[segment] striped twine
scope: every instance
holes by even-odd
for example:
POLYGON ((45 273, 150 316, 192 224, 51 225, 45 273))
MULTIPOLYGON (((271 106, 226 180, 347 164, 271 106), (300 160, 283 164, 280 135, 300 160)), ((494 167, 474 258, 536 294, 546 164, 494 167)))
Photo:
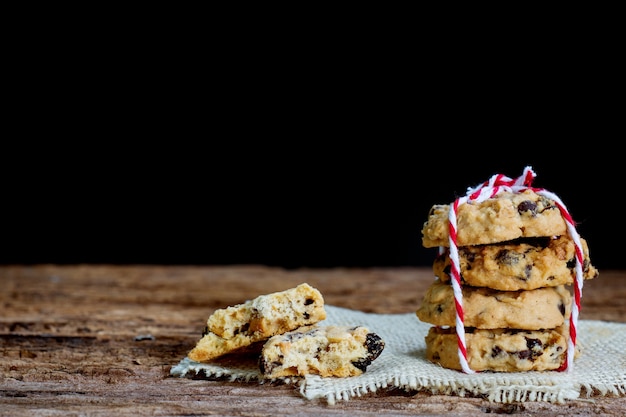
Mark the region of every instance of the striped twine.
POLYGON ((513 179, 500 174, 494 175, 487 181, 474 188, 468 188, 466 196, 458 198, 451 204, 448 221, 449 231, 449 255, 451 263, 451 281, 455 300, 456 330, 458 345, 458 355, 462 371, 469 374, 476 373, 470 368, 468 363, 464 322, 463 299, 457 240, 457 216, 459 207, 466 203, 479 203, 502 192, 518 193, 530 189, 536 193, 554 201, 566 223, 568 232, 575 244, 576 256, 576 279, 574 283, 574 297, 571 309, 567 355, 567 360, 558 371, 572 370, 577 336, 577 328, 583 284, 583 254, 582 245, 573 220, 566 207, 558 196, 544 189, 531 187, 532 182, 536 175, 531 167, 526 167, 520 177, 513 179))

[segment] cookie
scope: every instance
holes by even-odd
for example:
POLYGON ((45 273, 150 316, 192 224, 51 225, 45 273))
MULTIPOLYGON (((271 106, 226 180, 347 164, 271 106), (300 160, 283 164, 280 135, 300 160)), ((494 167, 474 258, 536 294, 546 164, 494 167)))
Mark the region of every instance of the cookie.
MULTIPOLYGON (((512 328, 517 329, 534 330, 555 328, 564 324, 571 314, 571 293, 563 286, 541 288, 533 290, 509 291, 500 291, 486 288, 462 286, 463 300, 464 326, 482 329, 512 328)), ((450 283, 446 283, 436 280, 426 291, 422 303, 416 312, 417 317, 423 322, 429 323, 437 326, 455 326, 456 316, 456 310, 453 289, 450 283)))
MULTIPOLYGON (((466 246, 458 248, 460 274, 462 283, 473 286, 491 288, 505 291, 528 290, 544 287, 572 284, 576 276, 576 249, 573 240, 567 235, 554 237, 523 238, 501 244, 466 246)), ((433 273, 443 281, 449 281, 451 264, 448 248, 433 260, 433 273)), ((591 264, 587 242, 580 237, 583 253, 583 279, 595 279, 600 272, 591 264)))
POLYGON ((217 310, 208 318, 207 325, 202 337, 194 348, 189 352, 188 357, 193 360, 201 362, 210 360, 233 351, 267 339, 275 335, 283 333, 324 320, 326 316, 323 297, 319 291, 306 283, 303 283, 294 288, 279 292, 259 296, 240 304, 217 310))
POLYGON ((260 369, 264 376, 271 379, 281 377, 302 376, 310 374, 315 374, 324 377, 343 377, 356 376, 365 372, 367 368, 383 351, 385 344, 381 337, 362 326, 308 326, 281 335, 273 336, 263 345, 261 357, 259 363, 260 369))
MULTIPOLYGON (((459 205, 457 215, 457 246, 489 244, 517 239, 521 237, 557 236, 567 234, 566 224, 559 209, 553 201, 530 190, 518 193, 504 192, 478 203, 470 201, 464 204, 459 205)), ((450 205, 434 205, 431 209, 427 220, 424 224, 422 230, 422 245, 427 248, 443 246, 449 246, 449 216, 450 205)))
POLYGON ((187 354, 188 358, 197 362, 207 362, 228 354, 257 354, 261 351, 263 340, 254 342, 250 338, 239 335, 230 339, 224 339, 210 332, 206 332, 193 349, 187 354))
MULTIPOLYGON (((567 358, 567 349, 566 326, 561 326, 555 329, 530 331, 506 329, 491 330, 466 328, 466 339, 467 359, 470 370, 479 371, 512 372, 557 370, 563 366, 567 358)), ((458 354, 457 336, 454 328, 443 329, 438 327, 431 327, 425 338, 426 344, 426 356, 428 360, 445 368, 461 370, 458 354)))

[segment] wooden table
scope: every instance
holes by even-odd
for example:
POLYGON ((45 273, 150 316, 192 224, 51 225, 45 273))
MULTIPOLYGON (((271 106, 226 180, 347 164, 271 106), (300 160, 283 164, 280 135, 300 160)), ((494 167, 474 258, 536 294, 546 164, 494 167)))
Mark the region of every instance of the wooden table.
MULTIPOLYGON (((197 380, 170 376, 170 369, 182 359, 198 340, 208 316, 213 310, 238 303, 262 294, 280 291, 306 281, 321 291, 327 304, 376 313, 401 313, 414 312, 433 277, 430 268, 310 269, 287 270, 257 266, 173 266, 47 265, 25 266, 0 266, 0 416, 95 415, 135 416, 142 415, 239 415, 243 416, 278 415, 318 416, 323 415, 473 415, 487 413, 528 413, 539 416, 558 415, 598 415, 623 416, 626 411, 626 397, 590 397, 559 404, 532 402, 513 404, 492 403, 482 398, 465 398, 389 389, 331 405, 322 400, 306 400, 293 385, 197 380)), ((626 271, 602 271, 599 278, 585 283, 580 319, 626 322, 626 271)))

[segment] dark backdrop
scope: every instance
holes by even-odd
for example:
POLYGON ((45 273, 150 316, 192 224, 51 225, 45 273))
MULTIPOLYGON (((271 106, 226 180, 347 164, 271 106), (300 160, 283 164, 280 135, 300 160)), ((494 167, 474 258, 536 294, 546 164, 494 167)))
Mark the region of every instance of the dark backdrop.
POLYGON ((623 152, 618 142, 624 135, 620 103, 623 76, 610 42, 585 39, 570 43, 543 37, 541 43, 507 38, 507 48, 475 37, 453 43, 434 41, 431 33, 416 45, 414 32, 396 24, 392 31, 360 31, 357 37, 332 35, 329 43, 317 35, 285 37, 282 30, 237 37, 234 30, 209 42, 184 30, 177 40, 173 31, 152 30, 149 37, 120 33, 118 43, 106 32, 106 40, 73 34, 59 41, 51 32, 19 50, 27 52, 11 60, 0 152, 0 263, 264 264, 288 267, 377 266, 429 265, 435 252, 421 247, 420 230, 433 203, 447 203, 497 172, 516 177, 530 164, 538 175, 534 185, 556 192, 570 209, 598 267, 623 267, 621 249, 624 230, 622 216, 623 152))
POLYGON ((433 203, 448 203, 498 172, 515 178, 529 165, 538 174, 533 185, 547 189, 559 195, 578 224, 579 234, 589 242, 592 262, 599 268, 623 268, 620 240, 624 237, 620 188, 623 181, 621 152, 591 143, 579 148, 573 141, 564 143, 551 139, 515 139, 507 150, 497 146, 499 139, 467 139, 461 147, 457 141, 435 135, 417 140, 399 131, 386 132, 401 139, 397 145, 385 139, 382 127, 379 136, 347 145, 338 140, 322 141, 308 135, 306 141, 295 137, 270 145, 266 139, 247 141, 231 138, 227 144, 201 140, 182 143, 174 139, 133 150, 122 142, 90 144, 89 151, 74 147, 62 149, 57 145, 37 149, 37 158, 15 153, 11 159, 20 161, 6 170, 0 260, 2 264, 28 263, 196 264, 201 265, 260 264, 290 268, 323 267, 417 266, 430 264, 437 250, 421 248, 421 228, 433 203))

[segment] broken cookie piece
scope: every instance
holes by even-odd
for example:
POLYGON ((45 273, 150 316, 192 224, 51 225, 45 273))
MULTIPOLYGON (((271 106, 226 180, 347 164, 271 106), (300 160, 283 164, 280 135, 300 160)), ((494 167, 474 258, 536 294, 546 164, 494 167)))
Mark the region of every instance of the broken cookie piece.
POLYGON ((385 344, 381 337, 363 326, 332 326, 307 326, 281 335, 273 336, 264 344, 260 360, 260 369, 265 378, 272 378, 296 376, 303 376, 309 374, 314 374, 326 377, 346 377, 359 375, 366 371, 367 367, 382 353, 385 344))
POLYGON ((208 318, 207 325, 202 337, 188 354, 189 359, 199 362, 204 362, 249 346, 257 342, 264 341, 273 336, 294 330, 300 327, 314 324, 327 318, 324 306, 324 300, 320 292, 306 283, 303 283, 294 288, 279 292, 259 296, 240 304, 217 310, 208 318))

